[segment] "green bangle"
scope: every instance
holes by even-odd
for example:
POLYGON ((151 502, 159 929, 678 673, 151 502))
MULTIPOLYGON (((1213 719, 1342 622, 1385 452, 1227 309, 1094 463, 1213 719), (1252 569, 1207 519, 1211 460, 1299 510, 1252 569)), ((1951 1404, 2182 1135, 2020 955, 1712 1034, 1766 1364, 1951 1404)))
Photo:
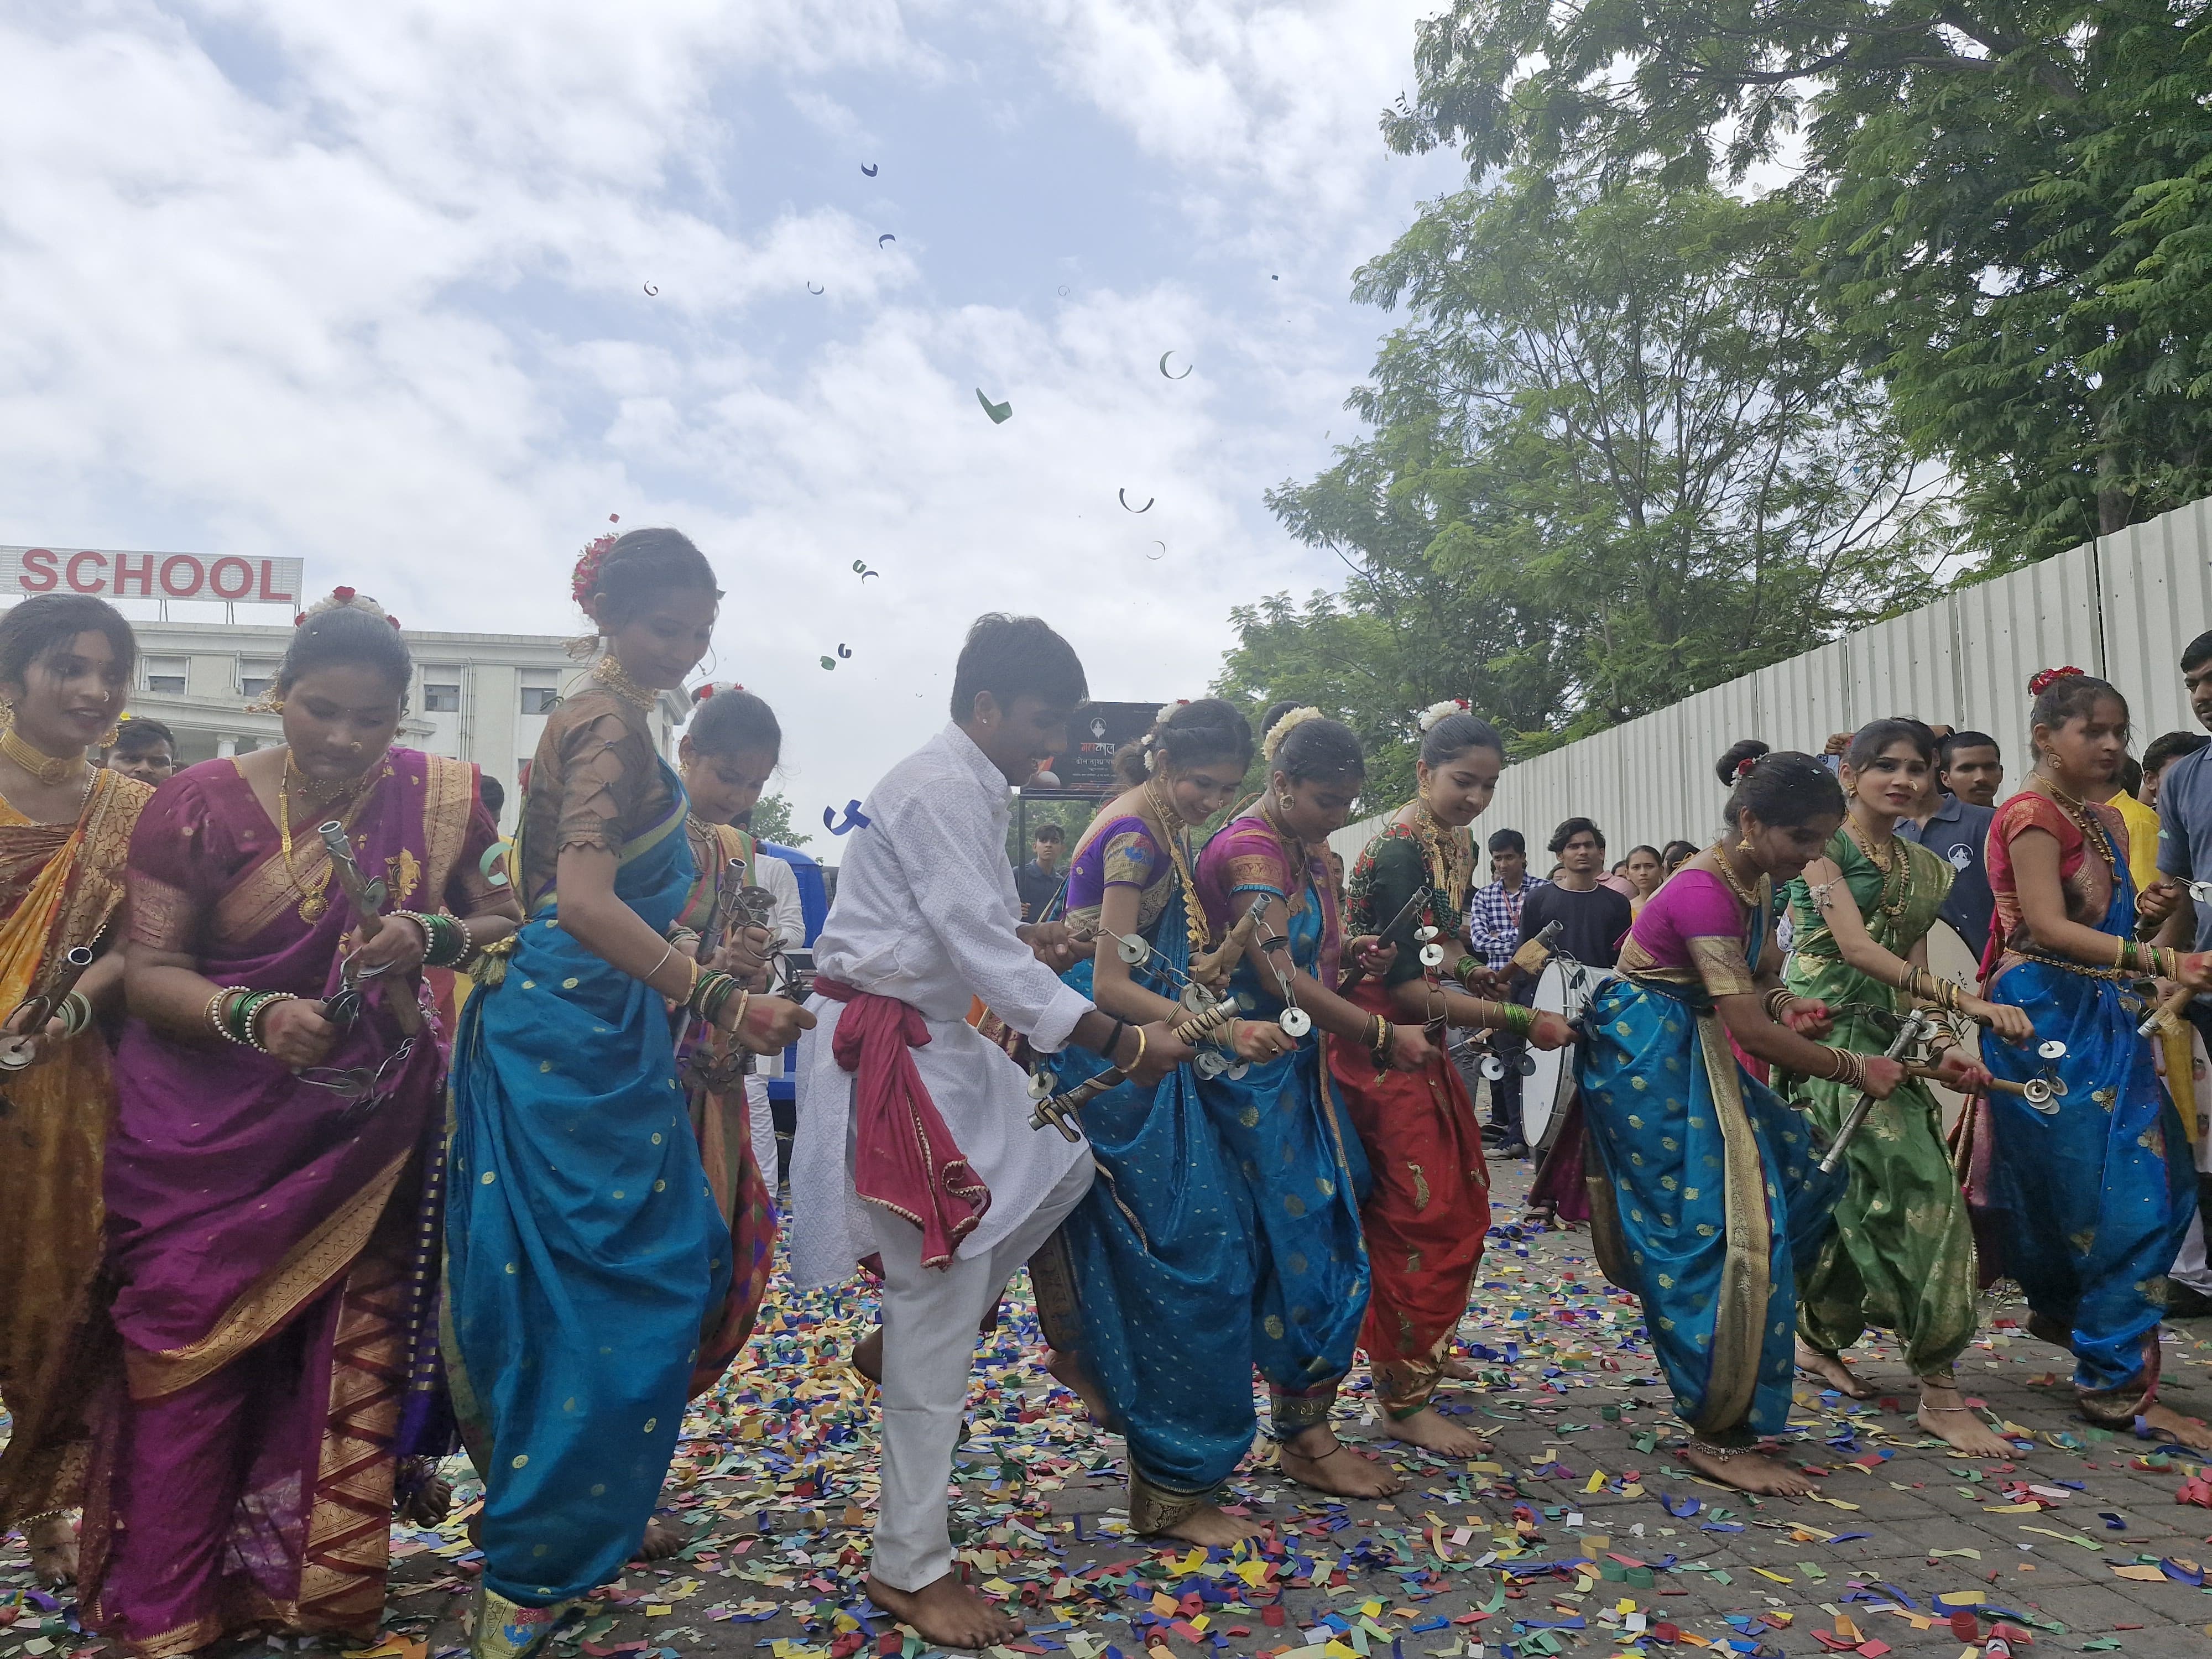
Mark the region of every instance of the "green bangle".
POLYGON ((1534 1011, 1516 1003, 1505 1002, 1498 1004, 1502 1024, 1511 1035, 1525 1037, 1532 1031, 1534 1016, 1534 1011))

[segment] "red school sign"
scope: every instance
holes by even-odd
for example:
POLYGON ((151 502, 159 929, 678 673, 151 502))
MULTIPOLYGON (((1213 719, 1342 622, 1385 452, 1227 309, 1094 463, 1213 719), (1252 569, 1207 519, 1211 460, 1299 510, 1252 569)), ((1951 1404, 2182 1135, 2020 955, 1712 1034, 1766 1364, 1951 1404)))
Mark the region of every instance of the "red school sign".
POLYGON ((237 556, 210 556, 179 552, 149 552, 0 546, 0 596, 74 592, 107 599, 148 598, 297 605, 303 586, 303 561, 298 557, 248 558, 237 556))

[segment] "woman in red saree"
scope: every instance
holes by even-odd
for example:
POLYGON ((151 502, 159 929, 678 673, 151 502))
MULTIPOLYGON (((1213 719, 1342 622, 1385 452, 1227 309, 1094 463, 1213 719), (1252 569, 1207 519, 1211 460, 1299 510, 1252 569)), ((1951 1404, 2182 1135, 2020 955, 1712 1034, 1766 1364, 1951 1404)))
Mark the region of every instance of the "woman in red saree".
POLYGON ((1345 987, 1342 994, 1374 1021, 1376 1033, 1419 1022, 1439 1044, 1418 1070, 1387 1070, 1367 1047, 1334 1038, 1328 1045, 1331 1075, 1347 1104, 1373 1176, 1360 1206, 1372 1284, 1361 1340, 1394 1437, 1451 1456, 1478 1456, 1487 1443, 1442 1417, 1430 1403, 1469 1297, 1490 1218, 1488 1173, 1474 1103, 1440 1041, 1448 1027, 1510 1029, 1545 1049, 1564 1046, 1571 1034, 1559 1017, 1475 996, 1493 976, 1460 946, 1476 860, 1468 827, 1489 805, 1504 764, 1503 741, 1492 726, 1451 702, 1423 712, 1418 797, 1392 817, 1357 860, 1349 881, 1347 928, 1397 947, 1387 969, 1345 987))
POLYGON ((82 1407, 107 1328, 95 1289, 102 1253, 101 1158, 114 1102, 106 1048, 91 1018, 120 995, 123 956, 115 941, 130 835, 149 788, 88 763, 84 751, 115 723, 130 682, 136 647, 127 623, 108 605, 88 596, 50 595, 25 599, 0 618, 0 689, 13 713, 0 731, 0 1012, 11 1032, 27 1034, 40 1011, 26 1000, 43 997, 52 1012, 36 1036, 30 1066, 0 1076, 0 1396, 13 1420, 0 1464, 0 1531, 21 1527, 40 1580, 60 1584, 76 1571, 76 1541, 64 1512, 80 1506, 91 1437, 82 1407), (78 948, 104 951, 62 999, 68 953, 78 948))
POLYGON ((422 965, 452 965, 511 933, 519 915, 508 892, 485 879, 479 860, 495 837, 471 765, 392 746, 412 671, 405 644, 374 605, 341 589, 299 627, 274 684, 287 744, 195 766, 173 778, 142 817, 130 861, 129 1024, 118 1060, 118 1101, 105 1174, 122 1373, 106 1401, 83 1534, 84 1602, 92 1623, 133 1654, 162 1659, 252 1628, 370 1638, 382 1613, 396 1465, 435 1389, 436 1201, 444 1054, 416 975, 422 965), (316 828, 340 823, 383 915, 362 924, 316 828))

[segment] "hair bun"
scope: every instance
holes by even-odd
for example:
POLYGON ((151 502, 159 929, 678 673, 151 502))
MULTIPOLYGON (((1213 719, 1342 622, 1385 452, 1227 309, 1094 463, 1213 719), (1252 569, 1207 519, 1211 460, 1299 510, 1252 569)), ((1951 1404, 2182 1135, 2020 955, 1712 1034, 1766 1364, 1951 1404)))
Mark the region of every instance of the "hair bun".
POLYGON ((1717 763, 1715 769, 1717 778, 1724 786, 1732 787, 1749 773, 1763 757, 1771 752, 1770 745, 1756 738, 1741 739, 1730 747, 1717 763))
POLYGON ((2078 666, 2067 665, 2042 670, 2032 677, 2028 683, 2027 689, 2031 696, 2039 696, 2052 685, 2063 679, 2070 678, 2087 678, 2085 672, 2078 666))

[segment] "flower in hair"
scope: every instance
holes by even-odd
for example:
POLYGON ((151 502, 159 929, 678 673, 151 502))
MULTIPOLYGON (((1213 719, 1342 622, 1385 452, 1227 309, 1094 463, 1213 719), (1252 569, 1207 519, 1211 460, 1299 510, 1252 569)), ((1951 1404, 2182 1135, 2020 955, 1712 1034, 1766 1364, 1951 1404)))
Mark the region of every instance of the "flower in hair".
POLYGON ((613 532, 608 532, 594 538, 582 550, 573 567, 571 589, 573 600, 589 615, 589 599, 599 589, 599 574, 606 557, 618 538, 613 532))
POLYGON ((1179 699, 1162 706, 1155 715, 1155 725, 1165 725, 1181 708, 1188 706, 1189 699, 1179 699))
POLYGON ((1464 699, 1449 699, 1435 703, 1422 710, 1416 717, 1417 730, 1425 735, 1442 720, 1461 713, 1471 713, 1471 705, 1464 699))
POLYGON ((2059 681, 2069 678, 2086 678, 2085 672, 2077 666, 2066 665, 2056 668, 2048 668, 2039 672, 2032 678, 2028 684, 2030 695, 2039 696, 2059 681))
POLYGON ((340 586, 333 589, 330 595, 295 616, 295 626, 302 625, 314 617, 343 609, 356 610, 387 621, 395 629, 400 626, 398 621, 388 615, 376 600, 349 586, 340 586))
POLYGON ((1261 746, 1263 758, 1272 763, 1284 741, 1297 726, 1310 720, 1325 718, 1318 708, 1307 706, 1291 709, 1284 714, 1265 734, 1261 746))
POLYGON ((1740 780, 1747 778, 1757 767, 1760 756, 1747 756, 1739 762, 1735 770, 1735 776, 1740 780))
POLYGON ((715 686, 710 682, 701 687, 696 695, 696 701, 703 702, 709 698, 714 694, 715 686))

